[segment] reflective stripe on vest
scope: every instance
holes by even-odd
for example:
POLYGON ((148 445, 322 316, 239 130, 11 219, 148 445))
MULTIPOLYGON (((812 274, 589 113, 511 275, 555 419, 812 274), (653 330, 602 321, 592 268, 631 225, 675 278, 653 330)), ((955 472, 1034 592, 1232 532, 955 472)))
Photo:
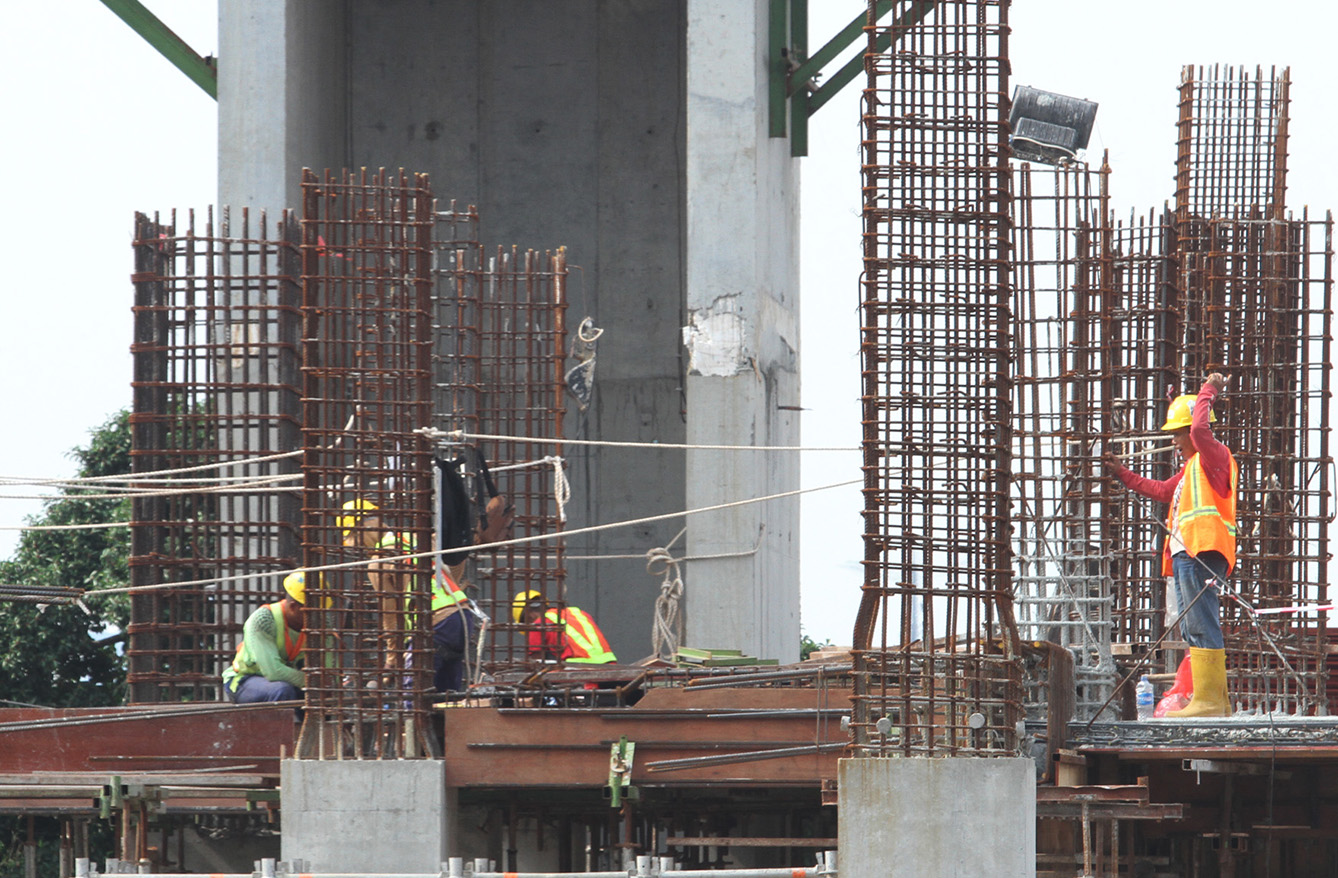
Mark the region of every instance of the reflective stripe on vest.
POLYGON ((385 532, 373 548, 379 551, 394 551, 399 554, 412 554, 416 552, 416 540, 413 534, 405 533, 385 532))
POLYGON ((563 651, 562 660, 575 663, 609 663, 617 661, 599 629, 588 615, 578 608, 569 607, 560 612, 554 608, 545 612, 545 619, 551 623, 560 626, 566 639, 566 647, 563 651))
POLYGON ((448 607, 467 602, 467 595, 462 591, 445 570, 439 567, 432 581, 432 601, 431 608, 433 612, 448 607))
MULTIPOLYGON (((1236 560, 1236 522, 1238 474, 1238 463, 1232 457, 1228 492, 1226 496, 1217 495, 1203 470, 1200 454, 1195 454, 1186 464, 1177 508, 1171 509, 1168 525, 1176 532, 1190 555, 1196 556, 1203 552, 1214 551, 1221 553, 1226 560, 1228 573, 1234 568, 1236 560)), ((1170 557, 1164 560, 1164 573, 1170 573, 1170 557)))

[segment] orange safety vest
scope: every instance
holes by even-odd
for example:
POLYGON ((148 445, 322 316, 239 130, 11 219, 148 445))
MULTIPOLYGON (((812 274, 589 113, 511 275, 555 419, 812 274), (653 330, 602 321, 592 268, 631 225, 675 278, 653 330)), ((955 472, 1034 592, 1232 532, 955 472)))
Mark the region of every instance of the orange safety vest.
MULTIPOLYGON (((1200 455, 1196 453, 1186 464, 1179 493, 1179 504, 1168 513, 1168 530, 1177 534, 1191 556, 1210 551, 1217 551, 1227 559, 1227 573, 1234 569, 1236 558, 1236 520, 1238 476, 1238 464, 1232 456, 1229 490, 1226 496, 1217 495, 1207 478, 1202 466, 1200 455)), ((1163 576, 1172 574, 1171 542, 1168 536, 1163 556, 1163 576)))
POLYGON ((561 629, 563 648, 560 660, 575 663, 599 664, 616 662, 616 658, 599 628, 588 614, 576 607, 568 607, 560 611, 550 608, 544 615, 545 620, 561 629))
MULTIPOLYGON (((282 601, 278 601, 266 606, 271 612, 276 623, 276 645, 286 656, 290 665, 299 658, 305 645, 306 635, 305 630, 299 632, 296 638, 291 637, 292 630, 287 627, 282 611, 282 601)), ((243 676, 257 674, 259 670, 253 657, 247 649, 244 637, 237 645, 236 654, 231 666, 232 674, 229 678, 228 683, 243 676)))

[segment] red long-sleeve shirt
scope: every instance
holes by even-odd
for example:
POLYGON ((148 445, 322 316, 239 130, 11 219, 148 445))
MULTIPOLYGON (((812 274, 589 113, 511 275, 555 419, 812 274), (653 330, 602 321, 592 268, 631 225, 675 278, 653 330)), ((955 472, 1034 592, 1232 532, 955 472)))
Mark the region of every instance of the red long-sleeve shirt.
MULTIPOLYGON (((1190 430, 1190 438, 1201 461, 1205 475, 1214 490, 1221 496, 1230 492, 1231 455, 1228 449, 1213 436, 1209 420, 1213 404, 1219 392, 1213 384, 1205 382, 1199 392, 1194 408, 1190 430)), ((1177 487, 1186 472, 1183 464, 1178 472, 1167 480, 1155 480, 1140 476, 1122 465, 1113 472, 1128 489, 1157 502, 1170 503, 1177 487)))

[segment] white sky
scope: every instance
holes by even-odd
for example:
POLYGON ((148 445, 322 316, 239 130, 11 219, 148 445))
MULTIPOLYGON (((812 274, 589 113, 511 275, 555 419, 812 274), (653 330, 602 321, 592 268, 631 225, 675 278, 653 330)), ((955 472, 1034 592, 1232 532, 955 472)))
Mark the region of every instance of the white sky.
MULTIPOLYGON (((73 473, 67 450, 87 442, 89 431, 130 402, 131 234, 133 211, 207 206, 215 200, 216 104, 96 0, 45 0, 11 10, 0 33, 0 116, 7 122, 0 149, 9 194, 0 213, 0 239, 12 254, 0 280, 8 315, 0 348, 0 398, 7 426, 0 441, 0 476, 57 477, 73 473)), ((1293 81, 1289 204, 1322 212, 1338 205, 1338 170, 1329 156, 1338 110, 1332 43, 1338 28, 1338 5, 1327 0, 1278 0, 1266 5, 1240 0, 1193 0, 1116 6, 1059 0, 1017 0, 1010 11, 1013 82, 1100 102, 1089 156, 1109 148, 1116 213, 1155 208, 1172 195, 1176 90, 1182 64, 1291 65, 1293 81)), ((813 119, 809 155, 803 162, 802 291, 803 438, 806 445, 856 445, 859 441, 857 302, 860 265, 858 79, 813 119)), ((802 570, 804 631, 815 637, 848 644, 861 582, 860 496, 854 488, 807 495, 803 505, 802 570)), ((215 3, 148 0, 147 5, 202 55, 217 51, 215 3)), ((863 0, 810 2, 810 48, 815 50, 866 7, 863 0)), ((815 486, 858 477, 858 455, 808 454, 804 459, 803 484, 815 486)), ((38 502, 2 499, 0 526, 13 526, 40 509, 38 502)), ((13 551, 14 532, 0 530, 0 555, 13 551)))

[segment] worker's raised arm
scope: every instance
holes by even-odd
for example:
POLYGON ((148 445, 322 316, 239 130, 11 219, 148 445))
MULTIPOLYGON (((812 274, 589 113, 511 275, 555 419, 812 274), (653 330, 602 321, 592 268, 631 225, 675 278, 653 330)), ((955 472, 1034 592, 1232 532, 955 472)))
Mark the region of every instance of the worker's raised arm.
POLYGON ((305 674, 285 663, 277 642, 278 625, 283 625, 283 619, 275 619, 273 611, 252 613, 245 623, 243 634, 246 645, 262 676, 271 682, 286 682, 300 689, 305 687, 305 674))
POLYGON ((1103 455, 1103 462, 1110 473, 1120 480, 1128 490, 1158 502, 1168 503, 1172 500, 1175 490, 1183 475, 1183 469, 1167 480, 1155 480, 1140 476, 1124 466, 1114 454, 1108 452, 1103 455))
POLYGON ((1199 456, 1203 470, 1210 484, 1219 494, 1224 495, 1230 491, 1231 457, 1230 450, 1214 436, 1210 424, 1213 405, 1219 393, 1225 389, 1226 379, 1219 373, 1212 373, 1204 383, 1196 399, 1191 422, 1190 437, 1199 456))

